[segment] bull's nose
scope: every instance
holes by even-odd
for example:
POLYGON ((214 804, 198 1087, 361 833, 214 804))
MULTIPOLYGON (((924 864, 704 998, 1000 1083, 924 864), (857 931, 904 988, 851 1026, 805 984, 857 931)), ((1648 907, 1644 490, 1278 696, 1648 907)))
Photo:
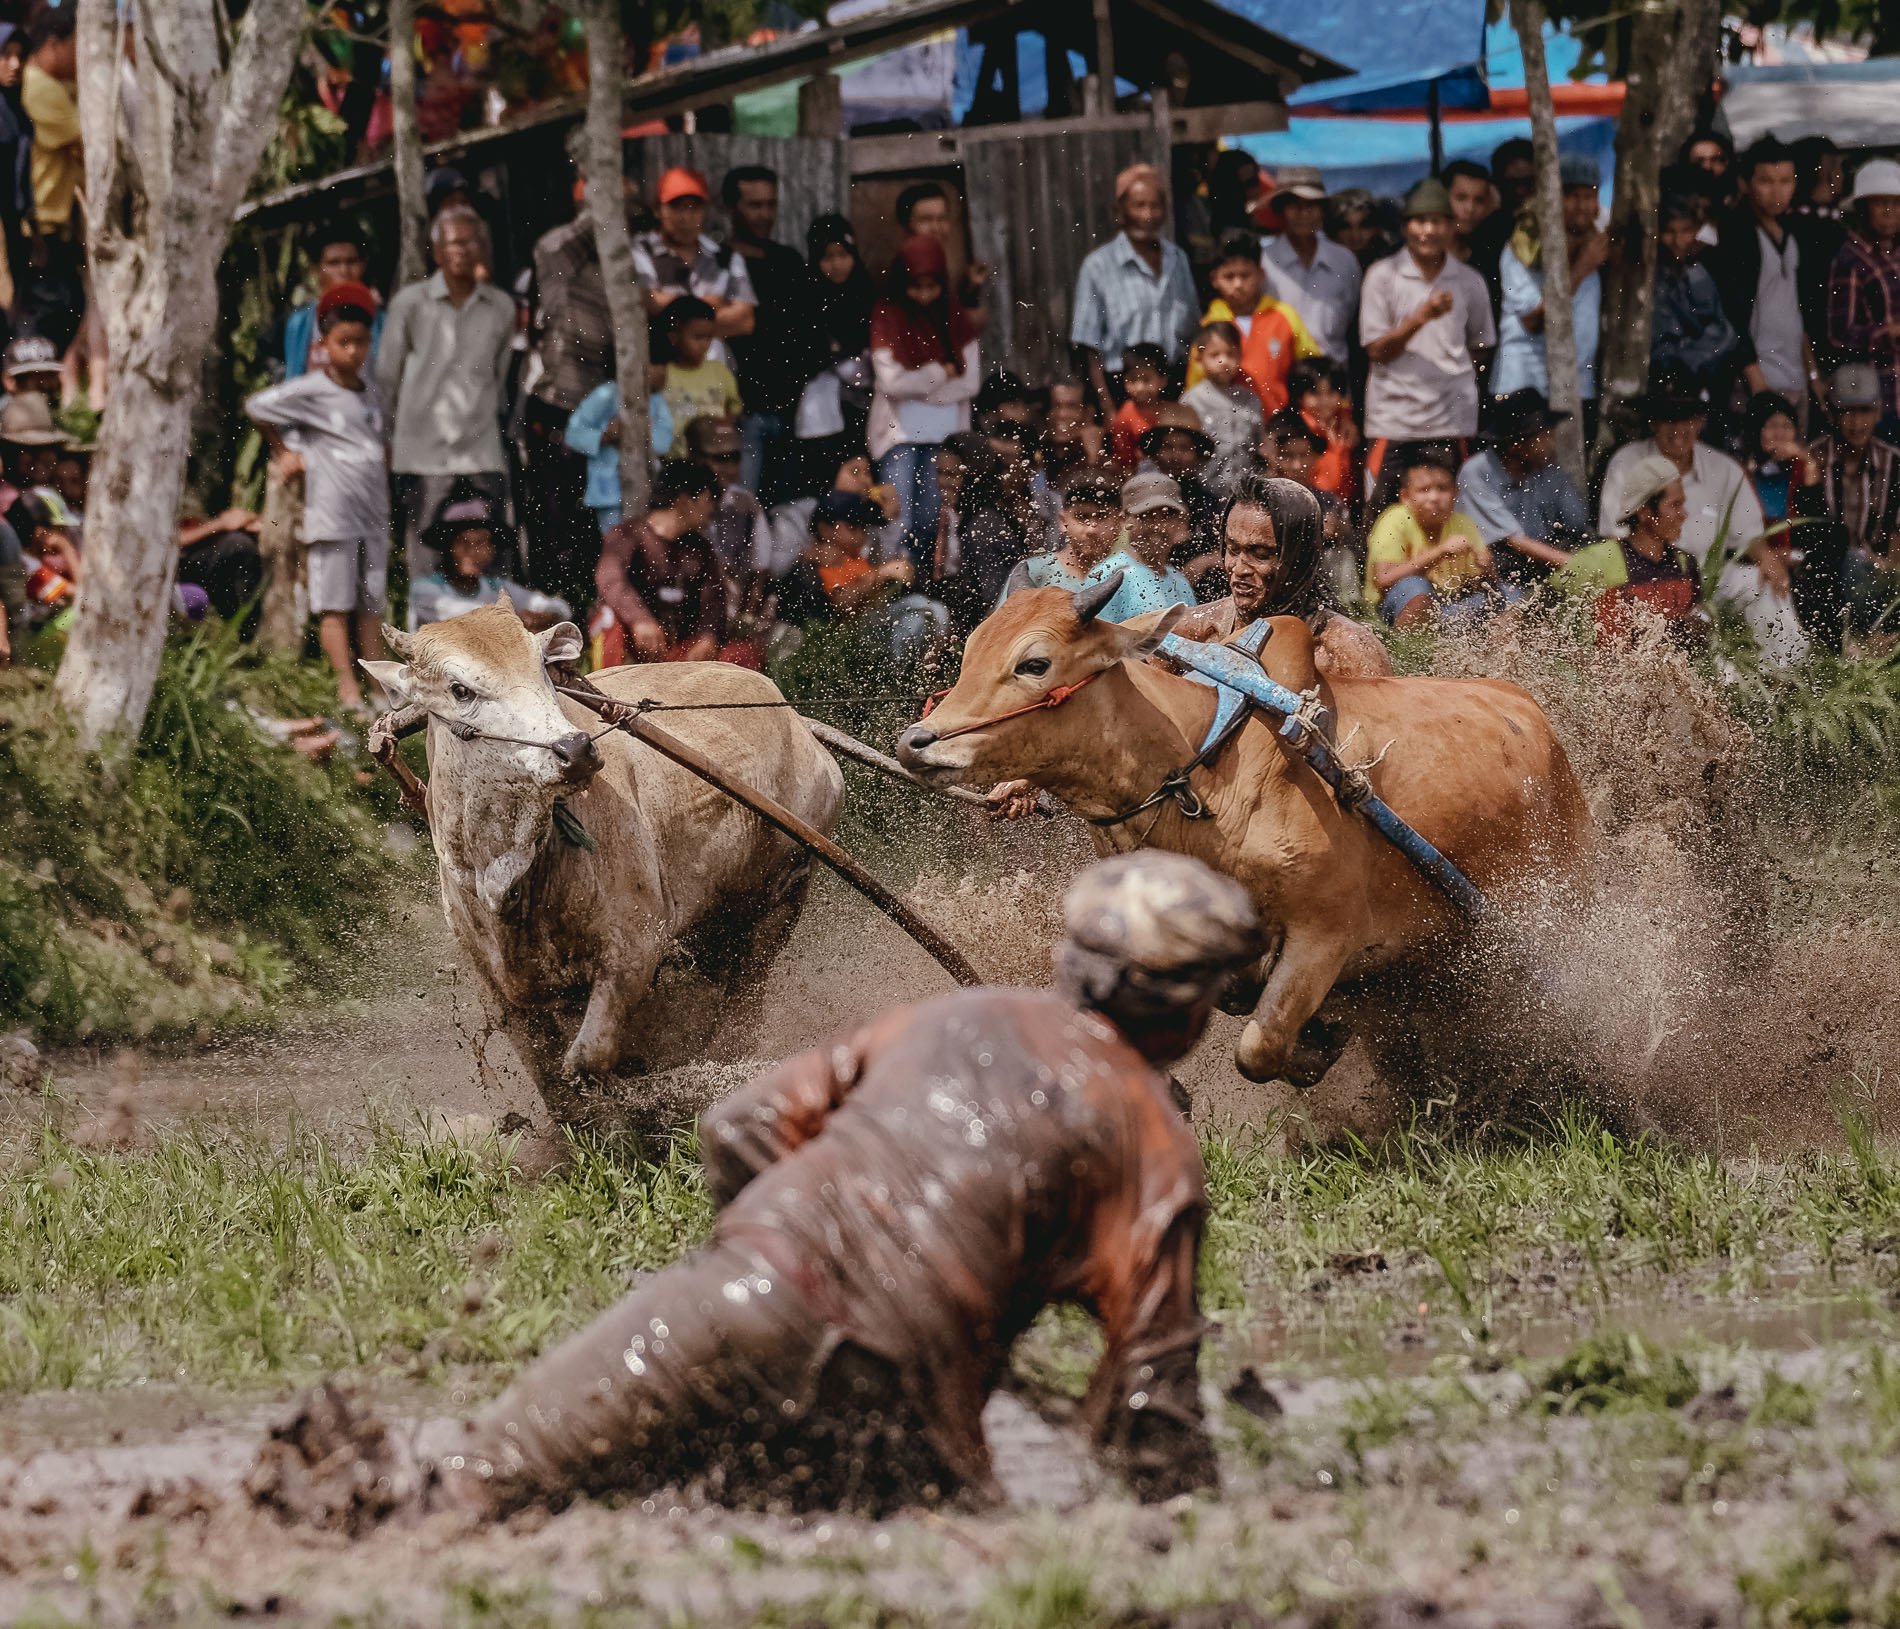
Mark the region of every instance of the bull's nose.
POLYGON ((564 777, 571 781, 581 781, 589 778, 600 768, 601 760, 598 748, 593 738, 585 732, 575 731, 558 739, 550 748, 560 766, 564 777))
POLYGON ((896 745, 899 758, 907 762, 936 743, 938 734, 926 724, 920 723, 908 727, 899 736, 896 745))

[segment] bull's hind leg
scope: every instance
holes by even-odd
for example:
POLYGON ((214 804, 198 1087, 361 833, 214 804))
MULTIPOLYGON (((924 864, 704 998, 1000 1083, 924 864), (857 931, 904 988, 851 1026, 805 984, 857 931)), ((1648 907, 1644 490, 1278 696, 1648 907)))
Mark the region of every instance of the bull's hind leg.
POLYGON ((1316 1025, 1306 1029, 1342 971, 1352 947, 1345 939, 1296 926, 1289 928, 1275 964, 1236 1049, 1236 1064, 1242 1074, 1252 1080, 1286 1079, 1297 1086, 1310 1086, 1322 1076, 1345 1043, 1333 1026, 1316 1025))

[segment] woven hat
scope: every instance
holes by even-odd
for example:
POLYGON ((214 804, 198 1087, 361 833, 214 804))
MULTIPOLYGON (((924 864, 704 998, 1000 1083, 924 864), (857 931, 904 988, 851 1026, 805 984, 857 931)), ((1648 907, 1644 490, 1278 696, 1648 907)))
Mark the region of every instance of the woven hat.
POLYGON ((1186 506, 1177 480, 1158 470, 1137 473, 1124 483, 1121 490, 1121 506, 1126 513, 1136 517, 1163 510, 1186 514, 1186 506))
POLYGON ((50 405, 37 390, 8 396, 0 412, 0 441, 23 446, 65 446, 70 438, 54 426, 50 405))
POLYGON ((1192 436, 1203 455, 1211 455, 1216 445, 1205 432, 1198 412, 1191 406, 1178 402, 1163 402, 1157 406, 1155 424, 1141 435, 1139 444, 1143 452, 1153 454, 1166 433, 1183 432, 1192 436))
POLYGON ((1311 202, 1325 202, 1328 196, 1321 171, 1316 166, 1302 165, 1286 165, 1279 170, 1275 178, 1275 195, 1302 199, 1311 202))
POLYGON ((1856 202, 1875 197, 1900 197, 1900 163, 1886 159, 1874 159, 1862 165, 1855 177, 1852 201, 1856 202))
POLYGON ((1623 478, 1617 507, 1620 518, 1626 521, 1672 484, 1682 479, 1682 472, 1671 459, 1660 453, 1652 453, 1645 456, 1627 471, 1623 478))

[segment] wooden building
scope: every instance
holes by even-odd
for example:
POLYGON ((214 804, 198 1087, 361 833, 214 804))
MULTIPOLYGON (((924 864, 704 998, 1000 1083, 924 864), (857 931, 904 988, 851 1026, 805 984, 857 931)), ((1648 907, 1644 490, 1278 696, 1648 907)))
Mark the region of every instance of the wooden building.
MULTIPOLYGON (((1287 93, 1308 81, 1341 75, 1345 69, 1206 0, 907 0, 757 46, 728 48, 628 82, 625 107, 629 128, 675 127, 630 144, 630 172, 649 180, 670 164, 689 163, 716 180, 733 163, 765 162, 781 174, 781 236, 796 245, 812 217, 832 210, 852 216, 873 268, 889 257, 893 197, 913 179, 938 179, 962 205, 970 255, 993 266, 993 308, 985 359, 1040 383, 1067 370, 1070 305, 1080 260, 1114 233, 1112 177, 1125 165, 1144 160, 1173 175, 1183 155, 1229 136, 1285 128, 1287 93), (837 69, 960 28, 982 52, 975 98, 960 126, 847 134, 837 69), (771 137, 731 133, 733 98, 790 82, 798 84, 799 135, 771 137), (1039 46, 1043 84, 1023 84, 1019 40, 1029 34, 1039 46)), ((536 235, 572 215, 564 141, 584 110, 573 101, 545 105, 501 126, 466 133, 429 149, 432 164, 454 164, 475 181, 502 218, 503 260, 523 265, 536 235)), ((259 229, 386 199, 394 187, 387 160, 279 191, 247 205, 243 215, 259 229)))

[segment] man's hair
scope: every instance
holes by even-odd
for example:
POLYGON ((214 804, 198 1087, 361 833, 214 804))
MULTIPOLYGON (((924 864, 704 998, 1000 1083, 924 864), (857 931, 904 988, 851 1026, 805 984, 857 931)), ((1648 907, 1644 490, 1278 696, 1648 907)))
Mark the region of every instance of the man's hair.
POLYGON ((1266 424, 1266 433, 1279 445, 1291 440, 1304 440, 1317 454, 1325 450, 1324 438, 1309 425, 1297 409, 1285 408, 1274 415, 1266 424))
POLYGON ((676 298, 665 307, 661 315, 664 331, 669 338, 688 322, 696 320, 716 321, 716 311, 709 302, 687 293, 676 298))
POLYGON ((1294 364, 1287 377, 1287 387, 1290 401, 1297 403, 1304 394, 1317 388, 1320 383, 1328 382, 1342 395, 1351 395, 1351 376, 1347 365, 1331 357, 1322 355, 1303 359, 1294 364))
POLYGON ((1259 266, 1261 255, 1260 240, 1256 235, 1243 229, 1233 229, 1224 234, 1219 241, 1215 262, 1216 267, 1231 260, 1244 260, 1259 266))
POLYGON ((1200 347, 1211 339, 1219 339, 1229 344, 1237 351, 1243 349, 1244 343, 1240 330, 1234 322, 1226 320, 1216 320, 1202 324, 1195 334, 1194 343, 1200 347))
POLYGON ((1008 404, 1031 401, 1031 394, 1024 380, 1017 374, 999 367, 992 370, 984 379, 973 402, 973 412, 980 416, 1008 404))
POLYGON ((1732 140, 1721 132, 1712 128, 1699 128, 1691 133, 1682 143, 1678 155, 1679 161, 1687 163, 1693 148, 1702 143, 1712 143, 1719 147, 1732 167, 1735 156, 1735 149, 1732 140))
POLYGON ((1739 159, 1738 167, 1743 179, 1751 177, 1756 169, 1764 165, 1795 162, 1794 150, 1770 133, 1760 138, 1746 149, 1739 159))
POLYGON ((1674 193, 1664 196, 1659 207, 1657 224, 1659 228, 1666 226, 1672 221, 1680 219, 1699 222, 1701 218, 1701 205, 1697 200, 1681 193, 1674 193))
POLYGON ((1481 181, 1488 184, 1492 178, 1491 171, 1481 164, 1473 160, 1461 158, 1453 160, 1445 165, 1441 173, 1441 179, 1448 187, 1452 181, 1460 177, 1481 181))
POLYGON ((1123 358, 1123 375, 1136 368, 1142 368, 1158 373, 1165 379, 1169 371, 1169 361, 1166 351, 1157 344, 1142 342, 1126 347, 1123 358))
POLYGON ((460 225, 473 231, 484 256, 490 254, 491 246, 487 224, 476 210, 470 206, 457 204, 445 207, 436 215, 430 225, 429 235, 432 247, 439 244, 451 225, 460 225))
POLYGON ((61 5, 42 9, 28 31, 27 48, 29 55, 37 52, 49 43, 71 39, 76 31, 76 5, 61 5))
POLYGON ((913 213, 919 204, 930 199, 939 199, 948 204, 949 196, 947 189, 942 184, 932 181, 912 183, 899 193, 895 208, 899 228, 908 231, 913 213))
POLYGON ((756 164, 737 165, 727 171, 721 184, 721 196, 723 204, 729 210, 736 206, 739 200, 741 187, 747 184, 767 183, 775 187, 779 185, 779 177, 776 171, 767 166, 756 164))
POLYGON ((717 498, 718 484, 712 474, 703 465, 685 460, 670 460, 662 464, 654 478, 650 505, 656 509, 670 507, 684 498, 695 497, 717 498))
POLYGON ((327 335, 338 325, 344 323, 357 323, 367 327, 373 326, 374 314, 358 304, 339 304, 332 307, 321 315, 318 322, 319 334, 327 335))
POLYGON ((1260 508, 1272 519, 1280 561, 1271 589, 1270 606, 1299 615, 1319 569, 1323 524, 1317 496, 1300 484, 1256 470, 1243 475, 1222 511, 1217 535, 1225 549, 1232 515, 1242 507, 1260 508))
POLYGON ((1535 152, 1533 144, 1528 138, 1514 137, 1506 140, 1493 149, 1490 158, 1490 175, 1497 176, 1508 166, 1521 161, 1535 161, 1535 152))
POLYGON ((1401 487, 1418 470, 1429 470, 1442 474, 1456 482, 1459 464, 1456 448, 1444 443, 1428 442, 1416 446, 1410 453, 1401 476, 1401 487))
POLYGON ((736 433, 732 420, 716 415, 701 415, 688 422, 683 433, 689 457, 697 460, 707 458, 714 438, 736 433))
POLYGON ((314 246, 319 259, 328 248, 341 244, 348 245, 361 256, 367 258, 367 243, 365 234, 352 222, 340 219, 331 223, 316 235, 314 246))

